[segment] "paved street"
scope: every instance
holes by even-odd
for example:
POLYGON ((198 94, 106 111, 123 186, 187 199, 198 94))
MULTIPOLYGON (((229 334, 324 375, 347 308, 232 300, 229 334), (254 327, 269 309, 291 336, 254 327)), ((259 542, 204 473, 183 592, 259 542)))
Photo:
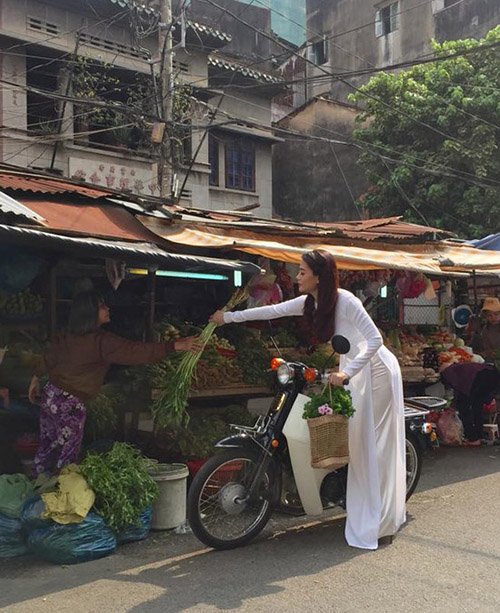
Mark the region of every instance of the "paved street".
POLYGON ((343 537, 343 518, 334 516, 318 521, 279 516, 255 544, 232 552, 212 552, 200 546, 191 535, 156 533, 147 542, 123 546, 111 557, 84 565, 60 567, 26 558, 0 563, 0 610, 24 613, 35 611, 79 612, 166 611, 216 611, 220 610, 345 612, 366 609, 373 611, 465 611, 498 612, 500 608, 500 446, 478 449, 441 449, 427 456, 420 487, 408 505, 408 522, 392 545, 383 547, 376 552, 364 552, 346 547, 343 537))

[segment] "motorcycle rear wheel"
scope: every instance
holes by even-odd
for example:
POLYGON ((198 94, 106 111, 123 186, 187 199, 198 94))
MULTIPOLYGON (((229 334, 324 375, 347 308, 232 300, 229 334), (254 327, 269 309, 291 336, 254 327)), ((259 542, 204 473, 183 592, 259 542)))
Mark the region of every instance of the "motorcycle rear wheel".
POLYGON ((265 472, 256 493, 250 501, 244 500, 250 484, 261 460, 258 453, 253 453, 247 450, 231 449, 219 453, 206 462, 195 476, 188 493, 187 508, 188 520, 195 536, 206 545, 221 550, 233 549, 249 542, 262 531, 269 520, 272 510, 273 475, 270 466, 265 472))
POLYGON ((414 492, 418 484, 420 477, 422 466, 423 456, 421 447, 418 440, 413 433, 407 432, 405 441, 406 447, 406 486, 407 490, 406 495, 406 501, 410 498, 414 492))

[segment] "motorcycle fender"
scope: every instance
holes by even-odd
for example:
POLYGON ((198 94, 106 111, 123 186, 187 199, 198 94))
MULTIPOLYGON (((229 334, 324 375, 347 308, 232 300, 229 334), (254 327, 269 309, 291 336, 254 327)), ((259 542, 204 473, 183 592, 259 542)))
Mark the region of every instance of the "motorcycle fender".
POLYGON ((241 448, 253 450, 259 449, 258 445, 252 437, 243 433, 227 437, 221 440, 215 444, 215 448, 241 448))
POLYGON ((287 440, 294 478, 301 502, 305 512, 309 515, 318 515, 324 512, 320 494, 321 484, 324 478, 332 470, 311 468, 311 457, 309 431, 306 421, 302 417, 304 406, 311 399, 305 395, 299 394, 296 399, 284 426, 283 433, 287 440))

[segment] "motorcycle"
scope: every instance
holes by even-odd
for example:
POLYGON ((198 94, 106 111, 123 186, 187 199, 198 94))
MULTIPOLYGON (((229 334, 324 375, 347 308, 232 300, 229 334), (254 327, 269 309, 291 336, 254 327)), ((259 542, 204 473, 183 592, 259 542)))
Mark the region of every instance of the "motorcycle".
MULTIPOLYGON (((247 544, 261 532, 275 509, 290 510, 300 514, 319 515, 325 510, 337 506, 345 508, 348 466, 335 469, 311 468, 309 434, 306 422, 302 417, 303 408, 310 398, 303 393, 309 385, 327 381, 328 375, 299 362, 287 362, 281 358, 273 358, 271 368, 275 371, 279 388, 266 415, 260 416, 253 427, 232 425, 235 434, 221 440, 214 446, 222 450, 207 461, 195 476, 189 490, 187 504, 188 520, 195 536, 206 545, 221 550, 234 548, 247 544)), ((414 492, 421 474, 423 449, 435 436, 432 424, 425 421, 427 413, 443 408, 447 401, 440 398, 422 397, 405 398, 406 452, 406 475, 407 501, 414 492)), ((351 346, 346 338, 338 335, 332 338, 334 353, 347 354, 351 346)))

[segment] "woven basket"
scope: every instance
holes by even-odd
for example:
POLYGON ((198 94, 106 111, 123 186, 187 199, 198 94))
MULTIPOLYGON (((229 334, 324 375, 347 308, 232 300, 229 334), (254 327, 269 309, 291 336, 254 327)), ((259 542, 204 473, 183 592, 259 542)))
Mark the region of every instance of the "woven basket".
POLYGON ((314 468, 338 468, 347 464, 349 460, 348 431, 348 426, 349 418, 342 415, 326 415, 320 417, 307 419, 310 436, 311 458, 311 466, 314 468))

